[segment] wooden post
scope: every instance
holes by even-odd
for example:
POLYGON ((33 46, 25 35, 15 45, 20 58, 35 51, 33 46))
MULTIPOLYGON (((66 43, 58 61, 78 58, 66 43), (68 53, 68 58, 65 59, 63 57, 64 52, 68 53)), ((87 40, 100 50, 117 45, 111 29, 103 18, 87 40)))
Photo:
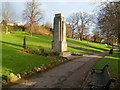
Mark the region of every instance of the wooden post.
POLYGON ((24 36, 23 43, 23 48, 26 49, 26 36, 24 36))

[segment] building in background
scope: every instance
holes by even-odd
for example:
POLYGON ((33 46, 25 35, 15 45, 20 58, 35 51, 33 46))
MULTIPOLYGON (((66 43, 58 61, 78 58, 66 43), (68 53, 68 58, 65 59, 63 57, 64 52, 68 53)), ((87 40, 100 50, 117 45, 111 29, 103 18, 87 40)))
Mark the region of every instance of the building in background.
POLYGON ((18 26, 24 26, 23 22, 18 22, 20 23, 17 23, 18 26))

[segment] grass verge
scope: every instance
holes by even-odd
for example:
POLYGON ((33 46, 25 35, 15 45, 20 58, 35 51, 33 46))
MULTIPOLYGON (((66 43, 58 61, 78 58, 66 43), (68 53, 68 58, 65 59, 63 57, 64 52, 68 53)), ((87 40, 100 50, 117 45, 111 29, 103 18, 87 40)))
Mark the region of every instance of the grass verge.
POLYGON ((110 67, 109 66, 108 70, 112 78, 115 78, 117 80, 116 83, 116 87, 120 85, 120 51, 114 51, 113 55, 108 55, 106 56, 97 63, 96 62, 95 68, 99 68, 97 69, 103 68, 104 65, 108 64, 110 67))

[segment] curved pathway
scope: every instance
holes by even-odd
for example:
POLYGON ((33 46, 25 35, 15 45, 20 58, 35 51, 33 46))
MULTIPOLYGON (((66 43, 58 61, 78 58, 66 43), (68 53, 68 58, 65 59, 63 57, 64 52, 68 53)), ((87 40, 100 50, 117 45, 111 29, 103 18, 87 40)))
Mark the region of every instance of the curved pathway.
POLYGON ((79 57, 81 58, 75 59, 73 60, 60 65, 55 67, 52 69, 42 73, 39 73, 35 75, 30 78, 29 78, 22 80, 21 80, 15 84, 12 85, 7 87, 8 88, 80 88, 85 79, 89 72, 93 67, 98 60, 99 60, 109 52, 102 52, 104 53, 93 54, 95 55, 83 56, 79 57))

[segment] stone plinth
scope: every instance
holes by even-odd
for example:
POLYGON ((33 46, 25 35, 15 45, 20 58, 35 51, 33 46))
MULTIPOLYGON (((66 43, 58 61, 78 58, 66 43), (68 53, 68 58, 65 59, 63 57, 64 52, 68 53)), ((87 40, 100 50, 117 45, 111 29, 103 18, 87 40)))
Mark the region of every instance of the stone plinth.
POLYGON ((56 51, 60 52, 60 56, 66 57, 71 56, 71 53, 68 51, 67 50, 66 33, 66 22, 65 18, 63 14, 59 13, 60 14, 55 14, 54 23, 54 31, 52 44, 52 48, 55 52, 56 51))
POLYGON ((63 14, 59 13, 60 14, 56 14, 54 20, 54 32, 52 44, 52 49, 59 52, 67 51, 67 47, 66 38, 66 23, 65 18, 63 14))
POLYGON ((71 56, 71 52, 67 51, 64 51, 60 53, 60 56, 64 57, 68 57, 71 56))

